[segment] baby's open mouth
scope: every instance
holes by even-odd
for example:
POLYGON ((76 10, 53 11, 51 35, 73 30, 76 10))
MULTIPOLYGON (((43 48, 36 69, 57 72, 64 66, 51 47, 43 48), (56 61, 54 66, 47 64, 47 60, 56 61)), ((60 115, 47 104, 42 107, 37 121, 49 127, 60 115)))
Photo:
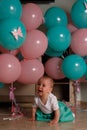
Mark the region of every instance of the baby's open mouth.
POLYGON ((44 92, 42 90, 38 90, 38 92, 44 92))

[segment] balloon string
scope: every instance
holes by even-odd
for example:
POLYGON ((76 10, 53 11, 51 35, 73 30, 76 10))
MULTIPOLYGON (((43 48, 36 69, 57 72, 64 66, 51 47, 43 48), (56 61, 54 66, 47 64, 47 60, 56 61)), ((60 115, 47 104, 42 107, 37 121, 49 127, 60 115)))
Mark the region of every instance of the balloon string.
POLYGON ((11 111, 13 112, 14 107, 14 103, 16 105, 15 95, 14 94, 14 90, 17 89, 13 87, 13 83, 12 82, 10 88, 9 86, 10 92, 9 93, 9 97, 12 103, 12 105, 11 109, 12 107, 11 111))
POLYGON ((80 94, 80 82, 77 80, 72 82, 74 83, 72 84, 75 88, 75 102, 77 109, 79 107, 78 98, 77 100, 78 96, 79 92, 80 94))
POLYGON ((23 115, 21 111, 20 112, 20 107, 19 106, 16 102, 16 97, 15 99, 14 90, 16 89, 13 85, 13 83, 10 84, 12 85, 8 88, 10 89, 9 96, 12 103, 11 112, 12 112, 12 116, 23 115))
POLYGON ((78 80, 74 81, 73 85, 76 87, 76 92, 80 92, 80 84, 78 80))

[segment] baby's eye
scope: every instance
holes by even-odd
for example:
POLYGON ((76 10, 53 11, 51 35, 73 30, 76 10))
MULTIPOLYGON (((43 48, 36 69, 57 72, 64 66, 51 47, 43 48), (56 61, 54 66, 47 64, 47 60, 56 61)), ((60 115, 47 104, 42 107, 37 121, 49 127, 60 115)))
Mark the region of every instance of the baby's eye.
POLYGON ((41 85, 44 87, 45 87, 45 84, 41 85))

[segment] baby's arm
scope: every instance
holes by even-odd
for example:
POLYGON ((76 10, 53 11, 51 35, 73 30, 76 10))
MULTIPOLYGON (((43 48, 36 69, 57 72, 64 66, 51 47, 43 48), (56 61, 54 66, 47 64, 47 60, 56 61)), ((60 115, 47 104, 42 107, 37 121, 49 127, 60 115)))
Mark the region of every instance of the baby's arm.
POLYGON ((34 107, 32 109, 32 116, 30 120, 33 121, 35 121, 35 117, 36 109, 38 108, 34 107))
POLYGON ((52 124, 57 124, 59 120, 59 118, 60 112, 59 114, 59 109, 58 109, 54 111, 54 119, 50 121, 50 124, 54 125, 52 124))

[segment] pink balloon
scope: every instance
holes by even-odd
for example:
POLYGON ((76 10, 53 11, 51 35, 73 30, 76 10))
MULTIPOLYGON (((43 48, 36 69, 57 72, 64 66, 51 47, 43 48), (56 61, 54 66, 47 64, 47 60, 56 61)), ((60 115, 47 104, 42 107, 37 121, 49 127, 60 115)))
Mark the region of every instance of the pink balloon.
POLYGON ((55 58, 50 58, 45 64, 45 71, 47 75, 54 79, 61 79, 65 77, 65 76, 62 71, 61 69, 62 61, 64 61, 60 58, 54 57, 55 58))
POLYGON ((0 82, 6 83, 10 83, 16 81, 20 75, 21 73, 21 65, 17 58, 14 56, 10 54, 1 54, 0 57, 0 82))
POLYGON ((70 47, 74 53, 75 53, 81 56, 86 56, 87 54, 87 29, 79 29, 73 33, 70 47))
POLYGON ((23 5, 23 7, 22 11, 23 9, 22 14, 21 21, 23 22, 26 28, 26 30, 28 30, 29 31, 37 28, 42 24, 43 20, 43 16, 42 11, 39 6, 33 3, 28 3, 23 5))
POLYGON ((19 51, 19 49, 12 50, 10 51, 4 48, 0 45, 0 52, 5 53, 12 54, 13 55, 17 55, 19 51))
POLYGON ((71 33, 74 33, 77 29, 73 24, 69 23, 67 26, 71 33))
POLYGON ((20 77, 18 78, 18 82, 20 82, 24 84, 31 84, 36 83, 41 76, 43 76, 44 72, 44 66, 43 65, 39 60, 35 59, 33 60, 25 60, 21 61, 21 65, 22 69, 20 77))
POLYGON ((24 58, 29 59, 34 59, 40 57, 42 55, 43 55, 47 48, 48 42, 47 38, 44 33, 38 30, 33 30, 29 32, 28 31, 26 39, 24 43, 21 47, 20 50, 24 58))

